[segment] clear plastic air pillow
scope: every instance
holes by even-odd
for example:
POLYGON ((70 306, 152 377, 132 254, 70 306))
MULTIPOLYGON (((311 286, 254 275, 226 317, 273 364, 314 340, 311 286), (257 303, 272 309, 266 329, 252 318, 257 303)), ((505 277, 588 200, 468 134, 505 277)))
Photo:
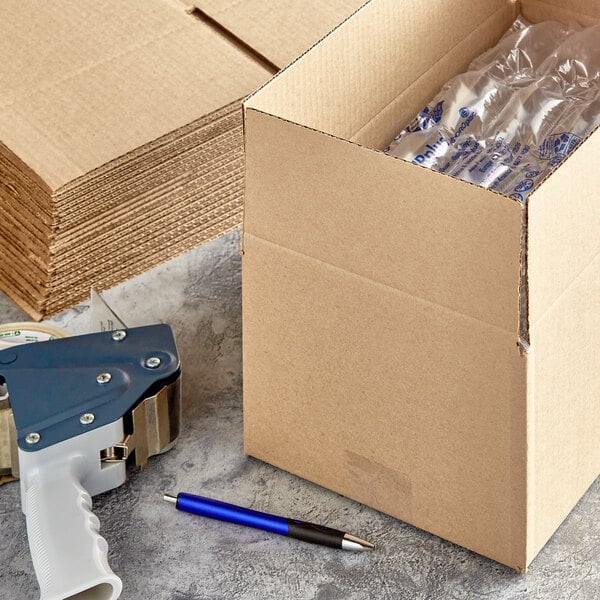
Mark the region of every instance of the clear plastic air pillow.
POLYGON ((529 24, 520 17, 494 47, 473 61, 467 72, 451 79, 428 106, 395 138, 387 149, 387 153, 461 179, 505 194, 521 201, 600 123, 600 26, 583 28, 574 23, 567 25, 551 21, 529 24))

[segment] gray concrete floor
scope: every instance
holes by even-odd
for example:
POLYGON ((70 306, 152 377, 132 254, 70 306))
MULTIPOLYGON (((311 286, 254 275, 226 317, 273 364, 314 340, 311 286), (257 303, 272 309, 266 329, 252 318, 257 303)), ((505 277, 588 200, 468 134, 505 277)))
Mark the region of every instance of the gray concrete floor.
MULTIPOLYGON (((241 288, 239 232, 234 232, 103 294, 129 326, 168 322, 174 329, 181 355, 184 374, 184 426, 177 447, 153 459, 144 471, 131 470, 126 484, 94 499, 94 509, 101 522, 101 532, 110 545, 109 562, 124 584, 122 598, 164 600, 235 599, 302 599, 327 600, 348 599, 441 600, 486 599, 493 600, 600 599, 600 480, 596 481, 534 562, 525 576, 392 518, 242 454, 241 288), (314 521, 350 531, 376 542, 377 551, 359 556, 177 512, 161 500, 163 491, 199 493, 257 509, 314 521)), ((28 548, 24 517, 19 510, 19 485, 13 483, 0 487, 0 599, 21 600, 39 597, 28 548)), ((87 304, 55 317, 52 322, 75 333, 86 333, 89 317, 87 304)), ((0 294, 0 323, 28 318, 0 294)))

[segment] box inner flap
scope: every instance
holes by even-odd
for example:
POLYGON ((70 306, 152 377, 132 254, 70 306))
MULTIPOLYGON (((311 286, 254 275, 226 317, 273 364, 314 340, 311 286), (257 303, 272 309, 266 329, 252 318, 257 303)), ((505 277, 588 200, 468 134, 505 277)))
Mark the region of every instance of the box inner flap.
POLYGON ((250 98, 247 105, 272 114, 285 114, 289 120, 347 139, 352 136, 399 95, 497 11, 516 12, 513 3, 508 0, 483 0, 475 3, 464 0, 441 0, 435 3, 425 3, 415 0, 381 0, 368 3, 354 15, 349 22, 345 22, 320 43, 317 50, 311 50, 299 61, 279 74, 271 83, 250 98), (431 43, 421 44, 426 35, 431 43))
POLYGON ((141 4, 107 0, 82 5, 64 0, 41 4, 32 0, 7 0, 0 4, 0 20, 4 24, 0 38, 0 52, 5 67, 0 74, 0 140, 55 189, 67 182, 105 163, 242 97, 268 78, 269 73, 226 40, 187 13, 182 3, 153 0, 141 4))
POLYGON ((199 10, 216 21, 271 62, 281 68, 296 58, 363 4, 366 0, 302 0, 246 0, 242 3, 238 0, 192 0, 192 4, 199 10))
POLYGON ((582 25, 587 26, 592 25, 600 21, 598 14, 600 9, 600 5, 597 0, 570 0, 566 2, 563 0, 521 0, 519 4, 522 12, 524 16, 532 21, 537 22, 544 20, 557 20, 565 23, 571 20, 575 20, 582 25))
POLYGON ((493 14, 475 30, 466 35, 464 39, 436 62, 389 103, 376 114, 351 137, 352 141, 374 148, 386 148, 391 141, 440 90, 443 85, 451 78, 466 71, 472 60, 497 42, 514 21, 515 17, 514 5, 506 4, 493 14))

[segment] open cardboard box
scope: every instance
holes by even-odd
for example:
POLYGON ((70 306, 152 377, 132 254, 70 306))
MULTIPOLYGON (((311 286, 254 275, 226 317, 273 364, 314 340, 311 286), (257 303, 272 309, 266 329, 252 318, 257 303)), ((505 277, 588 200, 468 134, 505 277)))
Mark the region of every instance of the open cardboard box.
POLYGON ((530 21, 574 19, 586 25, 600 21, 600 2, 587 0, 435 0, 372 0, 245 102, 246 190, 243 272, 245 446, 246 452, 523 572, 600 472, 600 204, 597 162, 600 134, 595 132, 522 204, 510 198, 386 155, 380 150, 429 102, 448 79, 465 70, 472 59, 497 42, 521 11, 530 21))

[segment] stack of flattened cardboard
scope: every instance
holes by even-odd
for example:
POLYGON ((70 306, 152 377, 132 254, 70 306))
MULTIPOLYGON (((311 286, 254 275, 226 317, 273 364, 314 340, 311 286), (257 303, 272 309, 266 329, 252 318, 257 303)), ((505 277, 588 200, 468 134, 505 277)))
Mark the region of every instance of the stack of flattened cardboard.
POLYGON ((291 2, 208 2, 189 7, 179 0, 147 0, 143 3, 106 0, 83 4, 60 0, 47 4, 29 0, 5 0, 0 6, 0 182, 0 289, 36 319, 75 304, 87 295, 91 285, 103 290, 239 225, 243 193, 243 153, 240 100, 361 4, 358 0, 302 3, 302 10, 291 2), (277 14, 282 15, 282 26, 276 28, 277 14))

